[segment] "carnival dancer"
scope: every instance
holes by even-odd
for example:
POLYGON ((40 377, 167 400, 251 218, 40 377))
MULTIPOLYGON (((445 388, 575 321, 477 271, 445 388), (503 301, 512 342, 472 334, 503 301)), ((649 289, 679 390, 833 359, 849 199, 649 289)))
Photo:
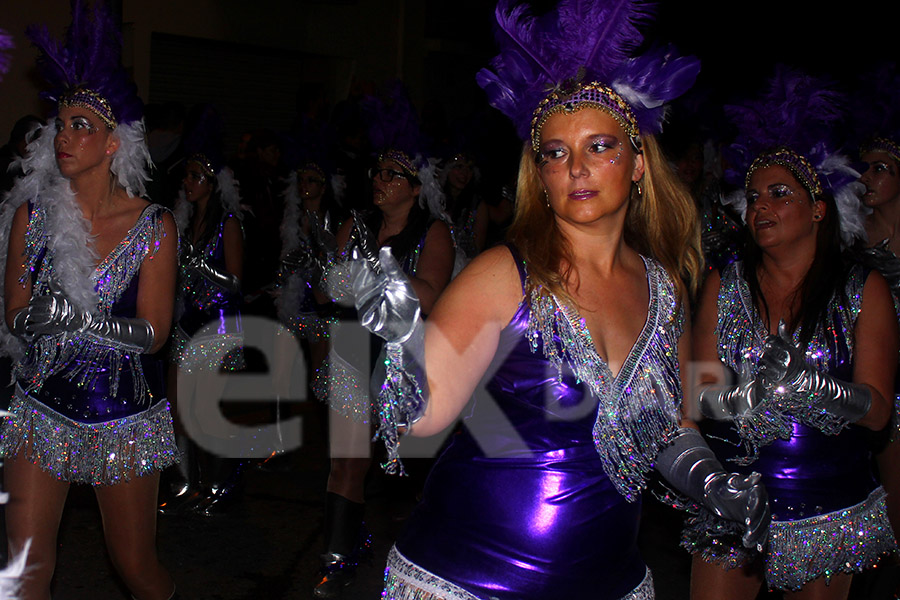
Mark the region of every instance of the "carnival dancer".
POLYGON ((631 58, 642 37, 637 28, 651 13, 643 2, 564 2, 542 17, 530 17, 527 6, 500 2, 496 12, 501 53, 477 78, 493 105, 511 117, 526 143, 521 156, 516 214, 507 246, 485 250, 452 282, 423 324, 418 294, 385 248, 376 263, 353 261, 353 288, 362 323, 386 339, 387 374, 378 401, 379 435, 388 445, 388 470, 401 470, 396 443, 404 428, 419 436, 435 434, 454 422, 475 394, 474 405, 466 410, 465 428, 455 435, 430 472, 422 499, 388 557, 383 598, 525 599, 564 598, 654 598, 652 578, 636 546, 641 494, 654 467, 677 488, 746 528, 746 544, 761 544, 768 523, 765 493, 756 476, 742 477, 725 472, 697 432, 680 419, 681 382, 679 365, 689 284, 701 274, 702 262, 693 201, 668 167, 653 136, 661 128, 665 102, 687 90, 698 72, 698 62, 667 47, 631 58))
POLYGON ((440 164, 440 176, 446 200, 446 211, 450 221, 456 249, 456 261, 453 274, 458 274, 467 263, 485 248, 490 220, 490 207, 483 202, 478 190, 480 172, 471 154, 459 151, 440 164))
POLYGON ((688 529, 687 547, 695 551, 691 598, 755 598, 763 582, 791 598, 847 598, 852 574, 870 567, 896 546, 886 514, 885 494, 874 478, 866 429, 879 430, 886 425, 891 414, 893 381, 898 349, 897 323, 887 285, 879 273, 862 268, 841 251, 863 234, 856 178, 847 158, 832 149, 826 132, 840 119, 839 96, 820 80, 780 66, 762 98, 727 108, 739 132, 729 157, 745 187, 734 198, 751 234, 743 260, 710 275, 702 292, 694 335, 694 359, 713 365, 705 382, 717 384, 700 390, 699 403, 702 414, 723 423, 709 423, 708 437, 717 454, 761 473, 768 490, 773 518, 763 556, 742 556, 717 527, 697 516, 688 529), (722 365, 738 376, 737 383, 726 381, 722 365))
POLYGON ((173 597, 174 582, 157 558, 155 539, 159 471, 177 460, 169 408, 163 384, 162 362, 154 355, 167 338, 172 316, 177 263, 177 231, 173 218, 165 209, 142 199, 149 160, 141 117, 142 104, 120 61, 121 42, 118 27, 105 3, 97 2, 92 11, 76 0, 72 5, 73 21, 62 45, 51 38, 46 28, 30 28, 29 35, 43 53, 38 65, 51 86, 48 97, 57 103, 58 113, 31 147, 23 165, 26 175, 15 185, 5 210, 5 316, 16 347, 16 391, 2 428, 5 486, 10 495, 6 513, 9 547, 14 555, 30 540, 22 593, 24 598, 48 598, 55 564, 58 528, 70 483, 92 484, 102 513, 105 542, 114 566, 135 599, 160 599, 173 597))
MULTIPOLYGON (((859 180, 865 186, 861 201, 870 212, 866 218, 867 247, 860 252, 860 259, 866 265, 877 270, 885 279, 891 291, 897 316, 900 322, 900 207, 900 141, 900 115, 895 107, 896 94, 900 91, 900 78, 894 64, 884 64, 863 75, 856 91, 856 104, 853 108, 854 128, 863 140, 859 145, 859 158, 867 165, 859 180)), ((888 514, 896 537, 900 527, 900 449, 900 373, 894 382, 894 420, 876 456, 879 470, 879 478, 887 493, 888 514)), ((893 569, 884 569, 880 576, 886 579, 893 573, 895 595, 900 595, 899 567, 895 553, 893 569)))
MULTIPOLYGON (((0 571, 0 597, 7 598, 14 600, 19 597, 20 578, 24 570, 27 553, 27 549, 23 549, 18 556, 8 562, 7 567, 0 571)), ((9 60, 7 53, 14 47, 11 37, 4 30, 0 29, 0 81, 8 68, 9 60)), ((9 498, 0 487, 0 504, 4 504, 9 498)), ((4 355, 0 359, 5 361, 9 359, 4 355)), ((7 414, 0 414, 1 417, 7 414)))
MULTIPOLYGON (((195 434, 204 424, 203 413, 218 401, 225 386, 220 372, 243 368, 243 338, 240 314, 243 261, 243 238, 239 185, 226 165, 221 149, 221 136, 225 126, 215 108, 209 105, 201 105, 194 126, 185 139, 186 156, 183 184, 175 209, 175 217, 181 233, 180 282, 177 321, 172 334, 171 352, 173 365, 170 378, 170 391, 177 391, 178 423, 191 418, 195 434)), ((220 455, 228 448, 208 448, 198 454, 198 469, 187 465, 186 481, 160 509, 164 512, 182 512, 186 510, 209 516, 226 508, 235 498, 242 465, 236 458, 220 455)), ((196 450, 188 432, 179 431, 179 444, 188 457, 196 450)))
MULTIPOLYGON (((435 162, 423 158, 415 111, 401 84, 397 82, 390 87, 385 98, 371 97, 364 102, 370 125, 370 142, 381 151, 370 171, 374 209, 363 213, 354 213, 337 232, 337 244, 342 250, 336 261, 342 268, 355 250, 373 257, 379 248, 390 248, 422 299, 422 313, 426 315, 450 280, 454 258, 452 237, 443 217, 442 195, 436 179, 435 162)), ((363 524, 365 508, 364 482, 371 463, 368 381, 373 364, 365 362, 370 353, 340 346, 341 335, 332 334, 332 351, 316 378, 317 397, 328 400, 339 398, 340 412, 349 413, 349 419, 330 411, 331 468, 327 485, 325 535, 327 551, 322 555, 323 575, 315 590, 315 597, 334 598, 352 581, 361 551, 369 542, 363 524)), ((359 328, 354 316, 354 321, 341 327, 359 328)))

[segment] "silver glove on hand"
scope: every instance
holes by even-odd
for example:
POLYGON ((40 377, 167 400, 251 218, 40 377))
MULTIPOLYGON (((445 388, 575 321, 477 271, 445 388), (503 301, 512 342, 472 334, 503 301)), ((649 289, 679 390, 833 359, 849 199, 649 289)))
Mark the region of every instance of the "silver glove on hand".
POLYGON ((222 268, 211 266, 202 251, 194 251, 188 257, 185 266, 197 272, 204 278, 229 292, 237 294, 240 293, 241 285, 239 278, 222 268))
POLYGON ((378 260, 378 270, 367 260, 356 256, 350 263, 350 281, 355 304, 361 324, 368 330, 389 342, 402 344, 410 338, 421 318, 420 304, 409 280, 392 255, 388 246, 380 249, 378 260))
POLYGON ((760 358, 758 370, 761 383, 769 393, 807 397, 814 406, 819 406, 833 415, 851 422, 857 421, 868 413, 872 403, 872 394, 868 386, 841 381, 817 370, 806 361, 803 352, 793 344, 784 324, 780 323, 778 335, 770 335, 765 342, 763 354, 760 358))
POLYGON ((656 468, 675 489, 699 502, 720 517, 743 524, 746 528, 742 538, 743 545, 761 551, 766 539, 771 518, 766 491, 757 472, 747 476, 726 472, 699 432, 690 428, 680 428, 671 444, 660 451, 656 459, 656 468))
POLYGON ((39 335, 63 332, 86 332, 114 343, 124 345, 144 353, 148 352, 154 341, 154 329, 147 319, 117 317, 105 318, 95 316, 74 306, 65 296, 54 290, 49 294, 33 298, 28 308, 24 326, 26 331, 33 335, 39 335))
POLYGON ((29 308, 20 309, 14 316, 12 326, 10 330, 12 334, 26 341, 29 341, 34 337, 28 330, 26 325, 29 312, 29 308))
POLYGON ((700 390, 698 400, 700 411, 704 417, 714 420, 730 420, 751 411, 759 402, 760 396, 758 383, 754 380, 735 385, 708 385, 700 390))

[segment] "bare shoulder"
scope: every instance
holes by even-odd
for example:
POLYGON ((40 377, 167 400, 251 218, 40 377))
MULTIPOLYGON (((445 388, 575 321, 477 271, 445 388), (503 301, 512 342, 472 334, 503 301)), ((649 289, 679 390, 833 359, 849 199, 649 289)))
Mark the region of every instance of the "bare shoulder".
POLYGON ((477 256, 451 283, 442 295, 432 313, 431 318, 440 320, 449 313, 455 316, 460 311, 482 320, 495 321, 506 325, 513 316, 523 296, 521 279, 512 254, 506 247, 499 246, 487 250, 477 256))

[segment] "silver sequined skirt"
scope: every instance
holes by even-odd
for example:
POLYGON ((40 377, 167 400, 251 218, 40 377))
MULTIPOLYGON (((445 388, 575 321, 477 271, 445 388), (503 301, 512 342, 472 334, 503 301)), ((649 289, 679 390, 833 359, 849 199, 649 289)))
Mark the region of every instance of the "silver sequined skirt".
POLYGON ((243 350, 244 339, 242 333, 226 333, 222 334, 189 336, 176 324, 171 337, 171 348, 170 359, 183 371, 189 373, 200 371, 214 371, 225 370, 229 371, 242 370, 245 365, 243 350))
POLYGON ((9 410, 10 415, 0 420, 0 456, 9 457, 21 455, 62 481, 100 485, 114 484, 158 471, 178 462, 178 451, 175 444, 172 420, 168 401, 162 400, 142 412, 115 420, 97 423, 79 423, 53 410, 28 395, 17 385, 9 410))
MULTIPOLYGON (((480 598, 434 574, 420 567, 403 556, 394 545, 388 556, 382 595, 382 600, 493 600, 480 598)), ((655 600, 652 575, 648 569, 642 582, 631 592, 620 600, 655 600)))
POLYGON ((766 563, 766 579, 770 588, 785 590, 798 590, 806 583, 820 577, 828 578, 837 573, 857 573, 874 566, 881 557, 896 550, 897 544, 887 516, 886 493, 880 486, 871 493, 867 499, 857 505, 829 513, 795 521, 773 521, 770 527, 766 563))

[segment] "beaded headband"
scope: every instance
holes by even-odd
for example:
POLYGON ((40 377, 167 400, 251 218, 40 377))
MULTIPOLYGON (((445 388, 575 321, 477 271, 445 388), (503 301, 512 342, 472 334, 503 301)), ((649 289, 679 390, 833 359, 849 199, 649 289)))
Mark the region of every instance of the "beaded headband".
POLYGON ((206 176, 212 178, 216 177, 216 174, 210 161, 207 156, 201 153, 195 153, 188 158, 187 162, 193 162, 198 164, 203 172, 206 176))
POLYGON ((862 154, 867 152, 878 151, 886 153, 897 162, 900 163, 900 146, 888 138, 880 137, 876 137, 861 145, 859 153, 862 154))
POLYGON ((745 179, 745 188, 749 188, 750 180, 754 172, 759 169, 774 165, 778 165, 787 168, 810 193, 814 197, 821 195, 824 190, 820 179, 815 169, 807 158, 785 147, 781 147, 772 152, 763 153, 756 158, 748 169, 745 179))
POLYGON ((313 172, 321 178, 323 182, 326 180, 326 175, 324 171, 317 163, 313 162, 308 162, 295 169, 299 173, 305 171, 313 172))
POLYGON ((75 107, 84 108, 96 114, 109 129, 113 130, 117 127, 117 123, 109 103, 106 98, 94 91, 86 88, 76 88, 75 90, 60 97, 58 104, 59 108, 68 107, 75 107))
POLYGON ((533 152, 539 152, 541 132, 543 125, 550 116, 557 113, 564 113, 569 114, 585 108, 593 108, 601 110, 609 114, 618 121, 637 148, 639 149, 639 128, 630 105, 617 93, 610 87, 598 82, 583 84, 577 84, 574 90, 554 90, 538 105, 533 114, 531 126, 531 140, 533 152))
POLYGON ((399 164, 404 171, 413 178, 418 178, 418 170, 415 166, 412 159, 404 152, 397 150, 388 150, 379 155, 378 162, 387 160, 391 160, 399 164))

